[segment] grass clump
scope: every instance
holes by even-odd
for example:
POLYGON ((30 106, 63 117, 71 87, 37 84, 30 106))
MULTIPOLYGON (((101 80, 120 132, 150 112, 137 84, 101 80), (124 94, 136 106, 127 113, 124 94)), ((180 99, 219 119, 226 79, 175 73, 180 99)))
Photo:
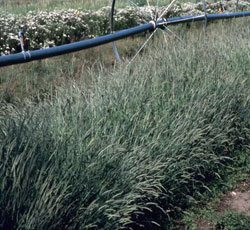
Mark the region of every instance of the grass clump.
POLYGON ((220 218, 217 222, 216 226, 216 230, 238 230, 249 229, 250 227, 250 217, 244 214, 239 212, 235 212, 231 211, 232 212, 228 212, 222 216, 220 218))
POLYGON ((249 61, 248 36, 240 30, 249 23, 244 19, 237 24, 226 27, 222 24, 210 26, 206 41, 201 31, 186 31, 184 38, 187 43, 184 50, 181 43, 173 41, 166 45, 156 41, 160 47, 149 53, 145 50, 145 56, 130 67, 118 66, 116 71, 105 75, 93 73, 87 85, 69 83, 62 87, 56 88, 53 94, 41 101, 26 100, 19 105, 6 104, 1 106, 0 119, 0 216, 2 229, 135 229, 168 229, 173 221, 177 217, 187 208, 203 199, 203 193, 209 192, 211 184, 222 183, 223 178, 240 153, 247 150, 249 143, 249 73, 248 65, 249 61))

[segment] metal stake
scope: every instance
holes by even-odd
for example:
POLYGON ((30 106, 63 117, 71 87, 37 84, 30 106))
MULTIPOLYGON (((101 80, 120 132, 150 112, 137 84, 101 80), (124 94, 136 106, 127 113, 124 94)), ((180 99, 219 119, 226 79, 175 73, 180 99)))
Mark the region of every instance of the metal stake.
POLYGON ((203 8, 205 15, 205 23, 204 28, 206 34, 207 31, 208 19, 207 14, 206 1, 207 0, 202 0, 203 4, 203 8))

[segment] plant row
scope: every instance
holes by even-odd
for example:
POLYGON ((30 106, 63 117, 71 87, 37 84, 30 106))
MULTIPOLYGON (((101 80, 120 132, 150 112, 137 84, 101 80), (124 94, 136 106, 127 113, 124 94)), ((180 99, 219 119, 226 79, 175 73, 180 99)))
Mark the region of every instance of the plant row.
POLYGON ((121 68, 115 72, 107 74, 94 74, 87 84, 70 84, 63 88, 57 88, 54 96, 50 95, 50 99, 34 103, 28 101, 20 107, 11 105, 2 106, 0 112, 0 211, 1 229, 46 229, 50 230, 59 229, 100 229, 104 230, 139 229, 147 229, 154 230, 169 229, 169 224, 186 208, 213 194, 213 184, 221 185, 229 170, 241 162, 242 168, 246 159, 250 138, 249 63, 248 34, 241 30, 247 30, 248 23, 244 20, 245 24, 219 25, 217 30, 208 31, 209 35, 205 41, 203 32, 190 33, 184 50, 181 43, 175 42, 166 47, 163 43, 157 42, 160 47, 154 49, 130 68, 121 68))

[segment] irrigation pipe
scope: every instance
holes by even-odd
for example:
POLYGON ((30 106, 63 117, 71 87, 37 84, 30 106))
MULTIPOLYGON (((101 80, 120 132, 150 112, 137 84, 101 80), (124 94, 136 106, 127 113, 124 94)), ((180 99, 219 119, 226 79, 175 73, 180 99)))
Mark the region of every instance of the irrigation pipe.
MULTIPOLYGON (((196 16, 191 16, 177 17, 169 18, 165 20, 160 19, 156 23, 150 22, 142 25, 127 29, 116 32, 112 34, 106 35, 91 39, 81 41, 59 46, 54 47, 46 49, 38 50, 23 52, 16 54, 12 54, 4 56, 0 56, 0 67, 11 65, 24 63, 34 61, 61 55, 82 50, 91 48, 105 44, 125 38, 142 32, 149 31, 153 31, 157 28, 164 28, 164 26, 184 23, 196 21, 201 21, 205 20, 205 15, 198 15, 196 16)), ((245 12, 240 12, 217 14, 208 14, 206 19, 211 20, 226 19, 239 17, 250 16, 250 11, 243 11, 245 12)))
POLYGON ((47 49, 37 50, 25 52, 3 56, 0 56, 0 67, 17 64, 29 62, 31 61, 44 59, 69 53, 78 51, 95 47, 105 44, 131 36, 145 31, 154 30, 155 24, 153 23, 148 23, 139 26, 117 32, 113 34, 106 35, 99 37, 91 39, 81 41, 59 46, 52 47, 47 49))
MULTIPOLYGON (((207 17, 208 21, 224 19, 235 18, 241 17, 250 16, 250 11, 245 11, 243 12, 223 13, 221 14, 207 14, 207 17)), ((197 21, 201 21, 205 20, 205 15, 198 15, 196 16, 186 16, 178 17, 168 18, 166 23, 164 24, 172 25, 177 24, 190 22, 197 21)))

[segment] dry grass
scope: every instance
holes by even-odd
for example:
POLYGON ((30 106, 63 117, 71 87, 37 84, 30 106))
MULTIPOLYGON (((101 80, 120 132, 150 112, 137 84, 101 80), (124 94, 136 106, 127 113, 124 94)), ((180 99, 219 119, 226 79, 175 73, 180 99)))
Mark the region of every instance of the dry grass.
POLYGON ((6 10, 12 13, 19 13, 23 14, 29 11, 52 10, 56 8, 58 9, 71 8, 95 9, 98 9, 104 6, 106 6, 110 5, 110 1, 106 0, 66 0, 68 1, 60 0, 0 0, 0 10, 6 10))
MULTIPOLYGON (((23 14, 30 10, 34 11, 45 10, 52 10, 56 8, 59 9, 69 8, 98 9, 105 6, 111 6, 112 1, 110 0, 0 0, 0 9, 6 10, 13 13, 23 13, 23 14)), ((155 5, 159 3, 159 5, 168 5, 170 2, 170 0, 160 0, 158 1, 154 0, 150 0, 151 4, 155 5)), ((120 6, 129 5, 131 6, 131 2, 130 4, 129 1, 117 0, 116 4, 120 6)), ((145 0, 134 0, 133 1, 139 3, 137 4, 142 4, 147 5, 147 1, 145 0)), ((180 2, 197 2, 197 0, 183 0, 180 2)))

